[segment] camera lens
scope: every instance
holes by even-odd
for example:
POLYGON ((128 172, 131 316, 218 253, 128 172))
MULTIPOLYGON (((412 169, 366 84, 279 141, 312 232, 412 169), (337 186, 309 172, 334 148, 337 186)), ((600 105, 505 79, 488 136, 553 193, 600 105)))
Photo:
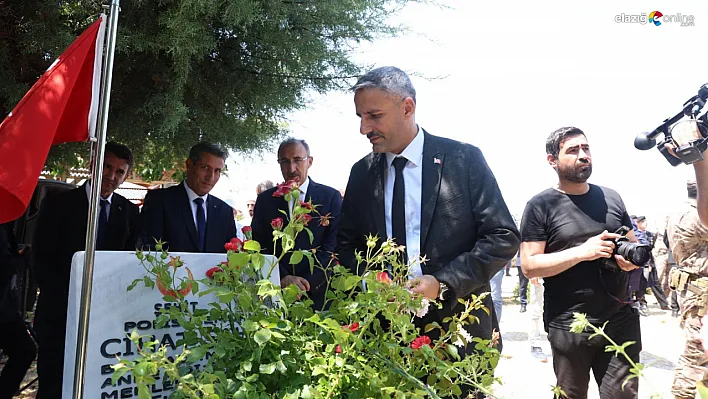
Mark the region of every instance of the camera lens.
POLYGON ((620 255, 634 264, 638 266, 644 266, 651 258, 651 246, 625 241, 618 242, 615 250, 616 254, 620 255))

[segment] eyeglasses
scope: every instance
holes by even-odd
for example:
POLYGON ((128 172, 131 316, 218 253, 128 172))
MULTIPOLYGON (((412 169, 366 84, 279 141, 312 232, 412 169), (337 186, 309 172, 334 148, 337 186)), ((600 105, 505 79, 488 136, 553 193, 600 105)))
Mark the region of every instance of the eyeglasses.
POLYGON ((277 161, 281 167, 284 166, 291 166, 289 165, 294 164, 297 166, 301 165, 304 162, 311 158, 312 157, 308 156, 304 158, 293 158, 292 160, 288 159, 280 159, 277 161))

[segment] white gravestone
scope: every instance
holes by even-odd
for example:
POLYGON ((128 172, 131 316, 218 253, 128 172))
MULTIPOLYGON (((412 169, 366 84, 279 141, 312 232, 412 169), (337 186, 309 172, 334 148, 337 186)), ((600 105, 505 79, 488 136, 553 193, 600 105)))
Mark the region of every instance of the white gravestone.
MULTIPOLYGON (((88 341, 85 366, 84 397, 94 399, 109 399, 137 398, 137 390, 128 373, 114 386, 110 385, 112 370, 110 365, 117 363, 116 356, 133 360, 138 351, 127 336, 135 328, 141 336, 152 336, 165 345, 175 344, 182 336, 183 328, 170 326, 160 329, 153 329, 153 323, 160 308, 171 305, 163 300, 163 296, 157 288, 151 289, 140 283, 130 292, 126 288, 136 279, 143 278, 147 273, 133 252, 99 251, 95 254, 92 294, 89 320, 88 341)), ((81 289, 85 252, 77 252, 73 257, 68 301, 63 384, 63 399, 73 399, 73 386, 80 305, 81 289)), ((205 279, 207 270, 226 260, 226 254, 170 253, 171 257, 179 255, 192 272, 195 280, 205 279)), ((152 387, 152 399, 167 398, 174 388, 167 379, 161 378, 152 387)), ((190 293, 185 298, 193 308, 207 308, 208 303, 218 301, 214 295, 197 296, 190 293)), ((275 258, 267 255, 263 271, 266 276, 275 258)), ((269 280, 279 286, 279 268, 275 267, 269 280)), ((188 274, 183 266, 178 270, 176 280, 188 274)))

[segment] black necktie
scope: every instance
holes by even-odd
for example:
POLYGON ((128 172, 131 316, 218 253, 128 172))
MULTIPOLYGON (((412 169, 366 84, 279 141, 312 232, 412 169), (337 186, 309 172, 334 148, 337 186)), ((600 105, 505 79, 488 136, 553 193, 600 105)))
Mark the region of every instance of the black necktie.
MULTIPOLYGON (((396 171, 393 191, 392 210, 392 235, 396 243, 402 246, 406 246, 405 202, 405 189, 403 173, 404 168, 407 162, 407 159, 403 157, 398 157, 393 160, 393 165, 396 171)), ((402 255, 402 261, 407 264, 407 257, 404 252, 402 255)))
POLYGON ((105 239, 106 229, 108 221, 108 210, 109 202, 104 199, 100 199, 100 211, 98 220, 97 245, 97 249, 100 250, 105 249, 105 239))
POLYGON ((197 205, 196 216, 196 222, 197 227, 199 248, 200 252, 204 251, 205 238, 206 224, 206 219, 204 209, 202 205, 205 201, 201 198, 196 198, 193 202, 197 205))

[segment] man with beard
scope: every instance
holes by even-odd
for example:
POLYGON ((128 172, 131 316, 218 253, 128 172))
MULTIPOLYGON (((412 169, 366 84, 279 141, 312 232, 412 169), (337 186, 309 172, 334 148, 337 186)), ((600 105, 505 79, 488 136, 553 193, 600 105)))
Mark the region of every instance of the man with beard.
POLYGON ((639 316, 633 312, 628 297, 627 272, 638 267, 617 254, 613 256, 614 240, 620 236, 613 232, 624 226, 631 230, 627 235, 634 242, 631 221, 621 198, 614 190, 586 183, 592 172, 590 148, 584 133, 576 127, 565 127, 552 132, 546 141, 547 161, 557 172, 559 180, 557 185, 538 194, 527 203, 521 225, 522 242, 521 247, 523 272, 528 278, 544 278, 544 326, 549 335, 557 384, 571 399, 586 399, 591 369, 599 387, 600 397, 604 399, 638 398, 638 381, 635 377, 623 385, 630 374, 630 363, 625 359, 605 350, 608 341, 600 337, 589 338, 591 334, 587 331, 580 334, 570 332, 574 312, 583 313, 593 325, 602 326, 606 321, 605 332, 617 343, 636 342, 626 348, 627 355, 635 361, 639 361, 641 342, 639 316))
MULTIPOLYGON (((493 174, 480 149, 475 146, 430 134, 416 123, 416 92, 407 74, 397 67, 380 67, 361 76, 353 88, 356 113, 360 118, 360 133, 370 141, 373 151, 357 162, 352 168, 344 197, 338 235, 339 259, 342 264, 361 275, 365 272, 365 262, 356 262, 356 251, 367 252, 367 235, 393 239, 405 248, 402 260, 408 264, 411 290, 425 298, 440 300, 442 307, 431 306, 425 317, 413 319, 415 324, 423 332, 425 325, 435 322, 447 329, 447 318, 463 311, 465 307, 459 301, 490 291, 490 280, 518 251, 519 234, 515 223, 504 201, 493 174)), ((477 322, 464 327, 470 335, 487 340, 492 338, 494 329, 498 331, 498 323, 491 299, 488 295, 483 301, 490 314, 480 309, 471 313, 477 322)), ((467 355, 475 352, 475 342, 468 342, 463 350, 467 355)), ((434 329, 425 333, 435 342, 439 336, 439 331, 434 329)), ((471 387, 463 387, 463 392, 471 392, 471 387)))

